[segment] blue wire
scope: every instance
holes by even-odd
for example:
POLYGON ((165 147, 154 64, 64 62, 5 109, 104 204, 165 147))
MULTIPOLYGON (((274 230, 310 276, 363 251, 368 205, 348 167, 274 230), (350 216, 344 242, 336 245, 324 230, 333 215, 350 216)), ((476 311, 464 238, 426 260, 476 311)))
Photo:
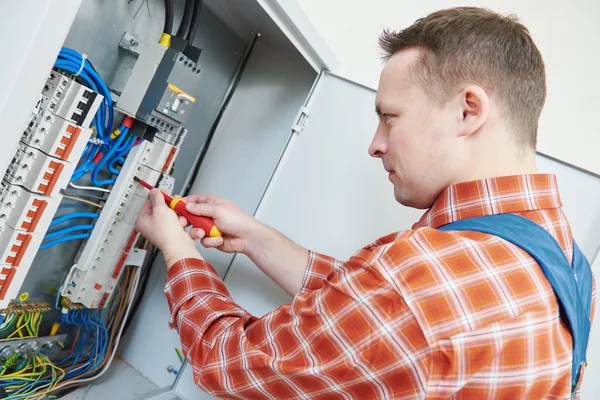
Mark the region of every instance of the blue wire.
POLYGON ((89 232, 85 234, 78 234, 69 236, 65 236, 48 242, 42 244, 39 248, 39 250, 44 250, 55 245, 65 242, 75 240, 85 239, 90 237, 90 236, 89 232))
MULTIPOLYGON (((92 121, 92 126, 96 127, 97 136, 102 139, 112 126, 114 117, 113 104, 111 94, 106 85, 87 60, 84 60, 81 54, 69 48, 63 47, 55 63, 55 67, 66 71, 75 74, 79 71, 79 77, 86 86, 99 93, 104 97, 100 107, 92 121), (83 61, 83 69, 81 67, 83 61)), ((93 159, 101 148, 97 145, 92 145, 88 154, 80 165, 76 169, 70 180, 73 181, 79 179, 93 167, 93 159)), ((88 150, 87 145, 84 152, 88 150)))
POLYGON ((67 214, 66 215, 59 217, 55 219, 50 223, 50 227, 51 227, 66 221, 69 220, 77 218, 90 218, 95 219, 99 217, 99 214, 87 212, 77 212, 73 213, 67 214))
POLYGON ((92 173, 91 179, 94 184, 98 186, 102 186, 112 184, 116 181, 114 179, 98 180, 97 176, 100 171, 113 155, 116 151, 116 150, 121 144, 125 138, 126 135, 122 134, 118 136, 118 137, 115 143, 111 148, 102 158, 98 164, 97 164, 92 173))
POLYGON ((115 168, 113 164, 114 164, 120 160, 120 159, 124 159, 123 156, 124 156, 132 149, 134 144, 136 140, 136 136, 132 135, 131 136, 126 144, 124 149, 114 155, 110 161, 109 160, 108 167, 109 171, 116 175, 118 175, 120 171, 115 168))
POLYGON ((46 235, 43 240, 45 241, 50 239, 64 235, 73 232, 83 230, 89 230, 94 228, 94 225, 79 225, 67 228, 61 230, 46 234, 46 235))

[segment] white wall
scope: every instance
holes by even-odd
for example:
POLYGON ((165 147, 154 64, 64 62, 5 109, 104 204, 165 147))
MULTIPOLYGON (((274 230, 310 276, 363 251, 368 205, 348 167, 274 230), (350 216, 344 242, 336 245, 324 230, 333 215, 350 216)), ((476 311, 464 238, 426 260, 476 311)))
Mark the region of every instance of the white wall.
POLYGON ((483 6, 505 14, 516 13, 531 32, 545 60, 548 80, 548 97, 540 124, 539 151, 582 168, 600 174, 600 166, 595 153, 600 146, 600 135, 594 110, 600 109, 600 80, 596 69, 600 62, 600 25, 596 20, 600 12, 600 3, 596 0, 467 0, 463 1, 447 0, 408 1, 392 0, 296 0, 317 30, 328 44, 341 63, 336 73, 376 89, 381 66, 376 39, 384 28, 401 29, 410 25, 417 19, 439 9, 464 5, 483 6))

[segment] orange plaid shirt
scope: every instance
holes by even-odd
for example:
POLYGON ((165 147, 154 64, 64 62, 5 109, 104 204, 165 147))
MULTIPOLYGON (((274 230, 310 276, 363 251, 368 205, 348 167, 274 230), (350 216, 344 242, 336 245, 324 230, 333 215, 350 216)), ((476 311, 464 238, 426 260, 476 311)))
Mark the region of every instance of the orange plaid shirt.
POLYGON ((556 297, 538 265, 525 251, 497 237, 475 232, 440 232, 436 227, 465 218, 502 213, 515 213, 533 220, 551 233, 561 246, 568 259, 572 259, 572 239, 570 227, 562 211, 556 179, 550 174, 494 178, 458 184, 445 190, 431 208, 411 230, 391 234, 362 249, 345 262, 312 252, 301 290, 292 301, 259 318, 251 315, 232 300, 225 286, 210 265, 198 259, 184 259, 170 268, 165 290, 172 314, 170 326, 178 329, 186 356, 191 362, 197 384, 214 395, 223 398, 276 399, 341 399, 458 398, 467 399, 570 398, 571 352, 572 342, 568 327, 560 320, 556 297))

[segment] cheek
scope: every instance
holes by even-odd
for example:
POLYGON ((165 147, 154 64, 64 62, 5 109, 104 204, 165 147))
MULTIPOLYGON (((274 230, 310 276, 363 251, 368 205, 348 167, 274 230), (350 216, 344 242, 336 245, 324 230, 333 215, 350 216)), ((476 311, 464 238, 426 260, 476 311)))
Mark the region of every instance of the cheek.
POLYGON ((428 150, 431 145, 430 133, 427 131, 425 126, 417 121, 411 121, 407 119, 397 123, 391 128, 389 142, 390 152, 395 155, 398 160, 402 165, 404 169, 410 168, 416 163, 418 164, 423 157, 427 157, 428 150))

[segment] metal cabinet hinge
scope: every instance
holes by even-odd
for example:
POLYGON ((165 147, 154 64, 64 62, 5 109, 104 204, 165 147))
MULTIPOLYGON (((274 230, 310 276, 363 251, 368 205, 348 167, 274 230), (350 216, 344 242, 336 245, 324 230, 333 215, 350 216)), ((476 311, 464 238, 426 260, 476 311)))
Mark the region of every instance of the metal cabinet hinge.
POLYGON ((302 106, 299 111, 292 126, 292 131, 296 133, 301 133, 304 129, 306 125, 307 121, 309 117, 309 111, 307 107, 302 106))

